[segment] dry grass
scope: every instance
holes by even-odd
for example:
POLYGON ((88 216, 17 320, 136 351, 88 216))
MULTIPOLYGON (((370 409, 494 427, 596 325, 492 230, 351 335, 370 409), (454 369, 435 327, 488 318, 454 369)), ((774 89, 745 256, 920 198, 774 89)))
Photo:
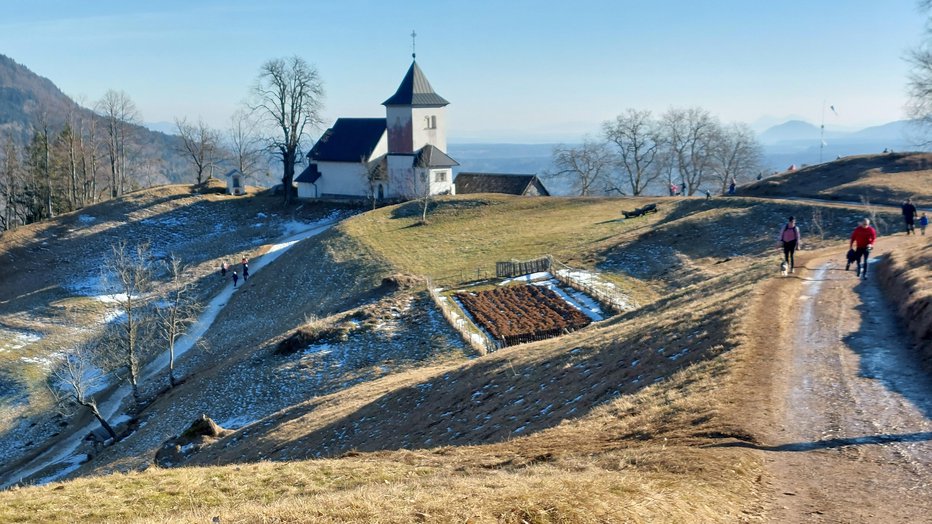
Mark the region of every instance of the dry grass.
MULTIPOLYGON (((734 417, 727 417, 734 391, 723 387, 746 352, 745 313, 755 288, 776 269, 773 248, 776 229, 787 214, 805 216, 811 205, 743 199, 667 201, 656 216, 624 222, 617 220, 620 208, 637 207, 623 200, 481 198, 444 200, 427 226, 408 227, 417 220, 392 207, 349 220, 312 247, 298 245, 281 261, 333 260, 309 267, 307 279, 340 279, 365 269, 370 282, 375 272, 431 273, 433 268, 446 268, 453 282, 499 259, 526 258, 548 252, 584 267, 599 268, 634 287, 647 280, 656 290, 640 309, 561 338, 502 350, 469 362, 436 363, 396 373, 293 406, 232 434, 195 456, 186 468, 76 479, 65 483, 0 493, 0 520, 53 522, 64 516, 85 521, 203 522, 220 515, 222 522, 420 522, 742 522, 756 515, 760 465, 748 450, 701 447, 726 435, 744 438, 734 417)), ((836 209, 824 221, 826 243, 845 237, 856 212, 836 209)), ((323 298, 335 305, 368 288, 346 282, 323 298)), ((285 274, 276 285, 304 289, 285 274)), ((273 308, 296 306, 290 298, 273 308)))
POLYGON ((865 197, 875 204, 897 205, 910 196, 919 207, 932 206, 932 194, 928 189, 932 183, 932 153, 895 153, 890 154, 852 156, 768 178, 739 189, 742 195, 769 197, 803 197, 856 202, 865 197))
POLYGON ((898 311, 916 341, 924 363, 932 370, 932 238, 928 231, 926 236, 907 238, 884 259, 878 269, 878 277, 892 303, 898 304, 898 311))

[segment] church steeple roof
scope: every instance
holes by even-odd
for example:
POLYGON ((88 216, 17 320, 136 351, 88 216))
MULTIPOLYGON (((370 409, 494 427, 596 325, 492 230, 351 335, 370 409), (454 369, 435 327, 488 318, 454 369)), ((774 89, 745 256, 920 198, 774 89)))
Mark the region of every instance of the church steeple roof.
POLYGON ((385 101, 382 105, 389 106, 445 106, 450 103, 434 91, 423 72, 414 60, 394 95, 385 101))

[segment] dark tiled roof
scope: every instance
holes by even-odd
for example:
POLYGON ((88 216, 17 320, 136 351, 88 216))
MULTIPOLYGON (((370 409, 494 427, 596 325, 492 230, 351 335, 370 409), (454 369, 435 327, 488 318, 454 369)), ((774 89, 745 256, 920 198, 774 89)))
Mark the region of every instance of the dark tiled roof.
POLYGON ((306 168, 296 177, 295 182, 300 183, 309 183, 314 184, 321 176, 321 174, 317 167, 317 163, 312 163, 306 168))
POLYGON ((457 194, 492 193, 497 193, 517 195, 524 195, 532 185, 536 186, 538 193, 542 196, 549 196, 549 193, 540 181, 537 176, 529 174, 506 174, 484 173, 474 173, 460 172, 454 181, 457 194))
POLYGON ((233 169, 232 169, 223 176, 226 178, 228 178, 236 174, 242 174, 239 169, 235 168, 233 169))
POLYGON ((450 103, 435 92, 424 74, 415 61, 411 66, 402 81, 395 94, 382 104, 388 106, 394 105, 431 106, 445 106, 450 103))
POLYGON ((429 144, 417 151, 414 161, 414 166, 432 168, 449 167, 458 166, 459 164, 445 153, 435 146, 429 144))
POLYGON ((386 129, 386 120, 382 118, 339 118, 319 139, 307 156, 312 161, 359 162, 363 159, 368 160, 386 129))

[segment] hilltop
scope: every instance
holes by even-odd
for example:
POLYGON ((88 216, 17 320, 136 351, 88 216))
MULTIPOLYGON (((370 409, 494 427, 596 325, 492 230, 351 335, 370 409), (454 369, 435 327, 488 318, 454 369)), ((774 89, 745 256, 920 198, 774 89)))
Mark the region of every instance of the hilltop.
POLYGON ((742 195, 765 197, 797 197, 860 203, 865 198, 873 204, 898 205, 911 196, 919 207, 932 207, 932 193, 928 190, 932 182, 932 153, 890 153, 844 157, 821 164, 805 167, 796 171, 783 173, 740 187, 742 195))
MULTIPOLYGON (((0 493, 0 516, 7 519, 54 520, 67 497, 91 493, 67 509, 76 520, 196 520, 219 514, 224 522, 258 519, 341 521, 379 517, 388 522, 465 520, 534 521, 675 520, 742 521, 761 514, 766 490, 763 459, 745 447, 713 447, 722 441, 755 443, 766 434, 741 416, 734 399, 744 397, 744 370, 751 360, 757 321, 746 314, 759 298, 758 285, 773 274, 773 233, 786 215, 807 216, 814 206, 799 202, 747 198, 693 199, 541 199, 485 195, 439 199, 425 226, 411 203, 357 214, 281 252, 234 294, 214 275, 218 258, 261 257, 296 221, 308 224, 333 216, 334 209, 300 206, 284 214, 261 193, 245 198, 195 194, 185 185, 142 192, 5 235, 3 260, 15 285, 0 299, 0 323, 41 338, 23 339, 9 363, 33 376, 28 405, 7 421, 2 442, 19 442, 25 430, 39 443, 52 424, 69 423, 60 436, 26 450, 5 446, 4 474, 9 476, 44 448, 83 425, 51 418, 30 429, 29 422, 42 407, 40 362, 71 334, 60 324, 93 325, 103 313, 67 282, 88 282, 98 253, 115 237, 151 237, 158 250, 176 249, 193 263, 203 297, 222 297, 222 309, 181 364, 185 383, 159 395, 158 376, 145 388, 154 396, 124 440, 105 449, 81 451, 69 462, 36 470, 33 478, 72 478, 52 486, 0 493), (424 279, 452 290, 488 277, 497 261, 538 257, 546 253, 577 271, 599 274, 636 306, 620 314, 564 336, 480 354, 460 339, 431 301, 424 279), (229 431, 161 469, 152 464, 163 441, 180 433, 203 412, 229 431), (623 221, 619 211, 657 201, 659 213, 623 221), (178 496, 188 500, 179 514, 178 496)), ((827 208, 821 239, 807 229, 811 249, 843 241, 860 210, 827 208)))

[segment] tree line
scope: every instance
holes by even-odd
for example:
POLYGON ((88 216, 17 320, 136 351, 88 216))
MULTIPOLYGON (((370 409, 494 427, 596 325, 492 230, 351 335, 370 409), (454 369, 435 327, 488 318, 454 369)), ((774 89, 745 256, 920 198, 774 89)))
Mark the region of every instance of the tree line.
MULTIPOLYGON (((54 126, 47 112, 34 122, 28 142, 22 146, 12 132, 0 136, 0 231, 8 230, 123 195, 129 191, 150 186, 164 178, 162 162, 139 154, 146 145, 140 133, 142 117, 135 103, 125 91, 109 90, 89 108, 73 102, 63 125, 54 126)), ((228 127, 224 130, 213 128, 202 119, 175 118, 177 138, 173 140, 175 153, 187 162, 192 182, 199 185, 214 177, 217 169, 237 168, 248 179, 268 173, 270 155, 281 161, 283 187, 292 188, 296 167, 303 160, 301 151, 310 131, 320 126, 324 86, 315 67, 297 56, 270 60, 263 64, 250 91, 248 102, 231 116, 228 127)), ((293 191, 283 191, 286 203, 292 199, 293 191)))
POLYGON ((674 188, 686 195, 693 195, 702 190, 725 193, 732 182, 739 183, 760 174, 762 149, 752 130, 745 123, 724 124, 704 109, 695 107, 683 109, 673 108, 659 116, 645 110, 628 109, 613 120, 604 122, 599 137, 585 139, 582 144, 573 146, 561 145, 554 148, 552 177, 568 180, 576 195, 619 195, 638 196, 652 192, 666 193, 674 188))

